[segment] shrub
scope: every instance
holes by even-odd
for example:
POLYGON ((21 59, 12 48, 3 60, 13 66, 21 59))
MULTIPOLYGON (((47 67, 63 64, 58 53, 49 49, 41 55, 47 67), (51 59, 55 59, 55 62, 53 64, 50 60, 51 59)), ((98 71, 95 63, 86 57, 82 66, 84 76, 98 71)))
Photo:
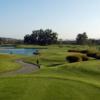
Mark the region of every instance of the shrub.
POLYGON ((88 51, 87 54, 88 57, 91 57, 96 58, 97 52, 95 51, 88 51))
POLYGON ((100 59, 100 53, 97 53, 96 55, 96 59, 100 59))
POLYGON ((86 61, 88 60, 88 57, 86 55, 82 54, 72 54, 74 55, 70 55, 66 57, 66 60, 71 63, 75 62, 86 61))
POLYGON ((87 57, 89 56, 85 55, 80 56, 82 57, 82 61, 86 61, 90 59, 87 57))
POLYGON ((77 62, 82 61, 82 58, 74 55, 71 55, 67 57, 66 60, 71 63, 73 62, 77 62))
MULTIPOLYGON (((100 52, 99 54, 97 50, 68 50, 68 52, 80 53, 85 54, 89 57, 96 58, 96 59, 100 59, 100 52)), ((84 61, 84 56, 83 59, 84 61)))
POLYGON ((73 52, 80 53, 80 51, 78 50, 73 50, 75 49, 71 50, 68 50, 68 52, 73 52))
POLYGON ((96 53, 87 53, 87 56, 91 57, 96 58, 96 53))
POLYGON ((89 52, 88 51, 87 56, 92 57, 98 59, 100 59, 100 52, 96 52, 92 51, 94 52, 89 52))
POLYGON ((81 50, 80 53, 87 54, 88 52, 88 50, 81 50))
POLYGON ((68 50, 68 52, 72 52, 81 53, 87 54, 88 52, 88 50, 68 50))

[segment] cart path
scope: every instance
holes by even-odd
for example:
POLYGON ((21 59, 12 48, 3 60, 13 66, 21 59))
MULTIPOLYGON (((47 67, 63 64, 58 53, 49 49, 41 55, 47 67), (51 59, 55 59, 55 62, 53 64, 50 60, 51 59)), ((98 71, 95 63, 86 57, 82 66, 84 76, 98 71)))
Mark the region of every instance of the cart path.
POLYGON ((39 68, 37 65, 24 62, 22 59, 19 59, 14 62, 21 64, 19 65, 23 66, 19 69, 7 72, 1 73, 0 76, 13 76, 23 74, 29 74, 38 70, 39 68))

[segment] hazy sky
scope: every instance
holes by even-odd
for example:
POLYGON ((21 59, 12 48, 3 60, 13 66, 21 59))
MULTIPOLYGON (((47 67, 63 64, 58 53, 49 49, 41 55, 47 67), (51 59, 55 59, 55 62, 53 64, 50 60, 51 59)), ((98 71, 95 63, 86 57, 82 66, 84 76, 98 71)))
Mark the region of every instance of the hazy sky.
POLYGON ((45 29, 48 28, 53 29, 53 31, 55 31, 59 33, 59 37, 65 39, 74 39, 78 33, 87 32, 90 38, 100 38, 100 0, 0 0, 0 37, 5 37, 22 38, 26 34, 31 34, 32 30, 40 29, 41 28, 45 29))

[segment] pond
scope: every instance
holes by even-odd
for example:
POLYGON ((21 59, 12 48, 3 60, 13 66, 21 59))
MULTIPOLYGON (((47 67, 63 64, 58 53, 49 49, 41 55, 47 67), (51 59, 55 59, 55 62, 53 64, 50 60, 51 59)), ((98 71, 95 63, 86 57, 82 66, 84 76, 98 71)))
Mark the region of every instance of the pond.
POLYGON ((31 55, 29 56, 33 55, 34 51, 35 53, 37 49, 31 48, 33 49, 28 49, 24 48, 20 49, 11 47, 10 48, 6 47, 8 48, 4 47, 0 47, 0 54, 16 54, 27 55, 31 55))

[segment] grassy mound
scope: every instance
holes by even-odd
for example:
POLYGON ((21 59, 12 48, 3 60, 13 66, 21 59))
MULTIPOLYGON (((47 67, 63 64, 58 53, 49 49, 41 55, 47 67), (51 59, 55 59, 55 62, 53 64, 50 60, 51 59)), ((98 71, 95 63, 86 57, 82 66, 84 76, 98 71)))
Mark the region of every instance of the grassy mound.
POLYGON ((89 57, 96 58, 96 59, 100 59, 100 52, 96 50, 78 50, 70 49, 72 50, 68 50, 68 52, 76 53, 80 53, 85 54, 89 57))
POLYGON ((73 53, 75 54, 72 54, 66 57, 66 60, 71 63, 74 62, 87 61, 88 59, 88 57, 86 55, 78 53, 73 53))

